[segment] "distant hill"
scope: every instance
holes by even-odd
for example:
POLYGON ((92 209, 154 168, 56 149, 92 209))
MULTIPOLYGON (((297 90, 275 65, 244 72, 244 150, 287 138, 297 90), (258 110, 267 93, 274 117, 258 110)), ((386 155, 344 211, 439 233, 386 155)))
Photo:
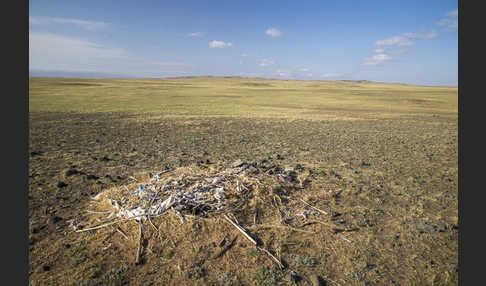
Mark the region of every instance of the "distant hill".
POLYGON ((103 73, 95 72, 77 72, 57 71, 53 71, 33 70, 29 70, 29 77, 50 77, 73 78, 134 78, 134 76, 118 74, 103 73))

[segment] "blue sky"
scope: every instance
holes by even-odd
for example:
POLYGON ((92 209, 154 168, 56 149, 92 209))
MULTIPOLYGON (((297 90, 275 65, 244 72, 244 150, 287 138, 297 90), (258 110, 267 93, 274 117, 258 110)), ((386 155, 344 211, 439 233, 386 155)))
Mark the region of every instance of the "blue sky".
POLYGON ((52 73, 62 75, 90 73, 99 76, 148 77, 195 76, 202 75, 260 77, 290 79, 326 80, 349 79, 427 85, 458 85, 458 59, 457 1, 442 0, 418 1, 229 1, 53 1, 30 0, 29 5, 29 69, 32 74, 52 73))

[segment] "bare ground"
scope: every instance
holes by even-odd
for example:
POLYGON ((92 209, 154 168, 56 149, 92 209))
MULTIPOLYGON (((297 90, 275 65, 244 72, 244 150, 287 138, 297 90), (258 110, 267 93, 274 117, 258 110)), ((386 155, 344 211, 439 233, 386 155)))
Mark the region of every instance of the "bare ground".
MULTIPOLYGON (((200 117, 147 117, 122 113, 97 113, 77 114, 42 112, 30 112, 29 125, 29 269, 31 285, 257 285, 290 284, 289 268, 302 277, 298 285, 310 285, 310 277, 316 273, 329 285, 458 285, 457 222, 457 117, 437 114, 379 119, 315 121, 262 118, 200 117), (75 233, 66 222, 82 213, 91 197, 108 187, 132 183, 130 176, 140 177, 166 168, 192 165, 202 168, 228 164, 238 159, 258 165, 265 160, 281 167, 302 165, 301 171, 310 174, 308 187, 293 194, 296 198, 304 197, 332 215, 323 220, 358 230, 338 234, 319 224, 309 225, 306 229, 317 234, 302 233, 279 229, 251 230, 252 234, 260 239, 289 266, 281 272, 268 257, 258 252, 231 226, 220 220, 211 221, 199 220, 182 224, 176 219, 170 217, 156 221, 165 231, 164 242, 153 237, 144 242, 143 265, 134 265, 136 242, 127 241, 111 228, 87 233, 75 233), (227 232, 231 238, 238 235, 237 244, 218 260, 207 259, 216 251, 209 243, 217 242, 227 232), (200 223, 200 230, 193 231, 193 223, 200 223)), ((278 216, 273 206, 263 207, 264 216, 270 219, 278 216)), ((239 219, 244 222, 252 219, 243 215, 239 219)))

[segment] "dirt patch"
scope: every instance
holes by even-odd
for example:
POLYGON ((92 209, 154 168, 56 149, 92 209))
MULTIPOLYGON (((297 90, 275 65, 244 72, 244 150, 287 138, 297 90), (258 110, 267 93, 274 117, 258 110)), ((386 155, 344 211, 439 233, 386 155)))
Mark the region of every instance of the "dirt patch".
MULTIPOLYGON (((29 115, 29 272, 31 285, 87 285, 91 283, 145 285, 152 283, 171 285, 237 283, 248 285, 290 284, 290 270, 294 271, 306 284, 310 276, 317 274, 330 285, 387 285, 426 284, 457 285, 457 233, 457 117, 423 114, 394 119, 343 121, 282 120, 273 118, 191 117, 191 124, 185 124, 182 118, 157 117, 120 113, 103 113, 81 114, 34 112, 29 115), (281 211, 285 217, 307 207, 299 198, 328 214, 318 218, 346 230, 339 233, 323 223, 314 223, 301 227, 313 234, 278 227, 252 228, 254 208, 247 208, 236 219, 275 256, 288 266, 284 272, 264 252, 256 251, 235 227, 221 219, 188 218, 184 224, 174 215, 153 219, 154 226, 165 231, 159 235, 150 226, 142 246, 143 263, 134 265, 138 241, 138 226, 133 223, 119 224, 127 239, 113 226, 91 232, 76 233, 67 221, 76 218, 92 219, 92 214, 84 213, 92 197, 109 188, 128 186, 149 180, 147 173, 155 173, 166 168, 194 167, 203 170, 225 168, 238 159, 255 166, 265 165, 269 172, 268 194, 278 194, 282 199, 281 211), (277 175, 276 167, 293 168, 297 174, 308 177, 310 183, 285 194, 277 175), (231 248, 215 260, 223 234, 228 234, 225 246, 238 237, 231 248), (195 125, 204 127, 203 131, 195 129, 195 125)), ((269 201, 257 216, 259 224, 278 224, 281 218, 273 201, 269 201)))

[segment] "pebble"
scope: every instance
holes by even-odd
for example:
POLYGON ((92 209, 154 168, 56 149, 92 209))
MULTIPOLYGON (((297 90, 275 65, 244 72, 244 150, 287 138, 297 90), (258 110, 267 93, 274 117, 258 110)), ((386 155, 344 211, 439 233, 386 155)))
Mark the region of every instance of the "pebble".
POLYGON ((91 175, 87 175, 86 178, 89 180, 97 180, 99 177, 95 175, 89 174, 91 175))
POLYGON ((429 233, 434 231, 434 227, 431 224, 423 222, 419 222, 421 223, 416 223, 416 224, 411 226, 410 228, 410 232, 414 234, 421 233, 429 233))
POLYGON ((71 169, 67 170, 65 174, 67 177, 78 174, 79 172, 78 170, 74 169, 71 169))
POLYGON ((60 181, 57 183, 57 187, 60 188, 66 187, 68 185, 64 182, 60 181))

